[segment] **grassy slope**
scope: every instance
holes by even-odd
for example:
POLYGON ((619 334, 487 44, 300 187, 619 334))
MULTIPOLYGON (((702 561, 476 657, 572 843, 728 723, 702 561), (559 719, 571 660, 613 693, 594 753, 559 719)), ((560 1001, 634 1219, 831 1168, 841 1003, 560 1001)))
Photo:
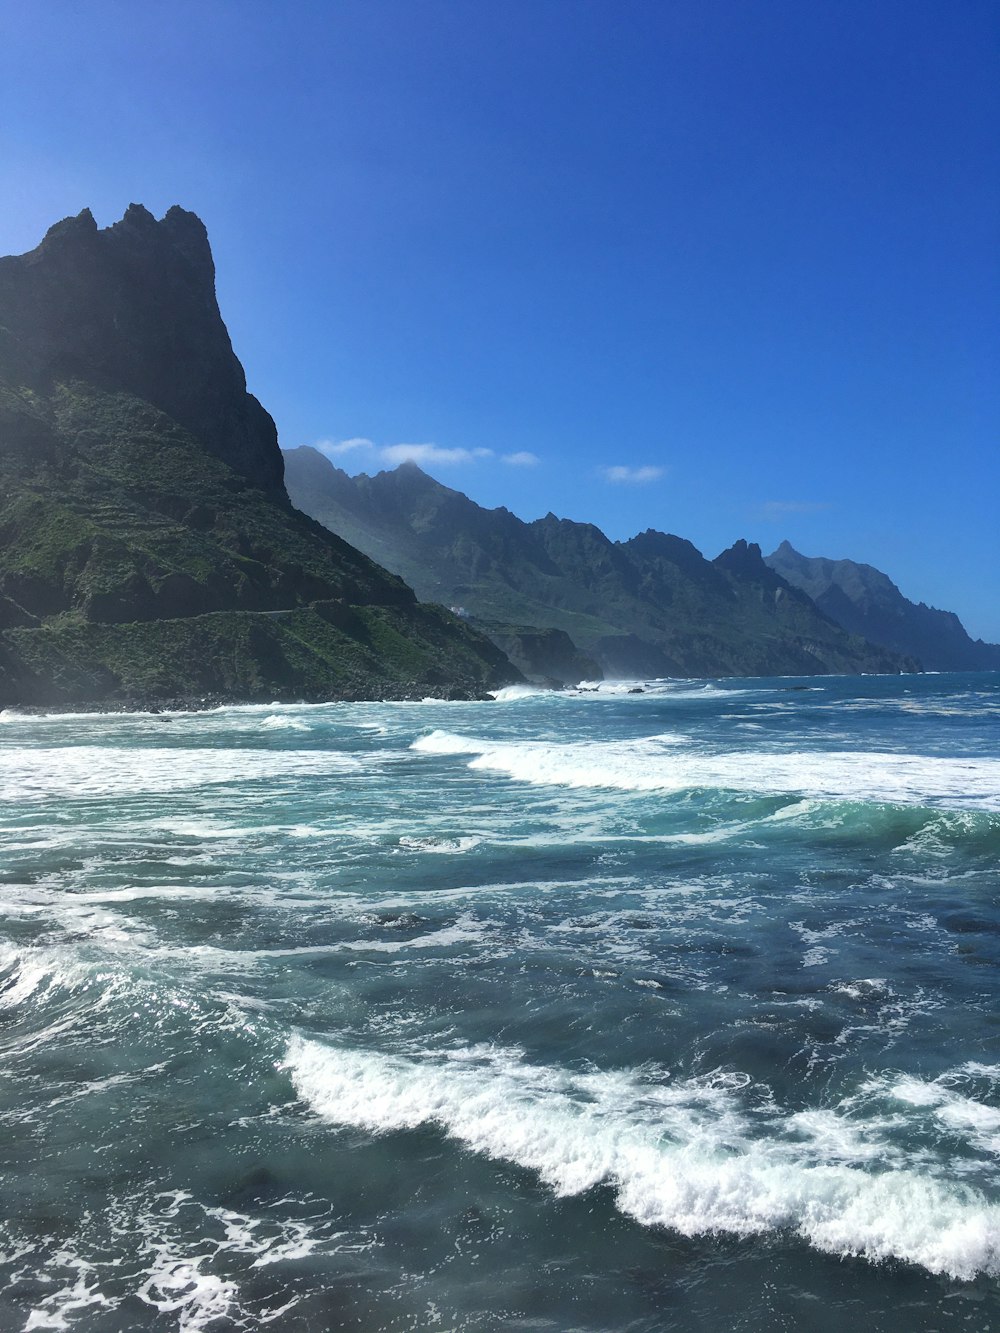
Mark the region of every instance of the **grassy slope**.
POLYGON ((0 703, 46 704, 174 699, 205 694, 234 698, 372 697, 427 692, 476 692, 513 675, 501 655, 484 639, 439 609, 417 606, 407 586, 291 508, 284 508, 204 449, 171 419, 130 394, 106 392, 76 381, 55 386, 50 393, 0 386, 0 703))

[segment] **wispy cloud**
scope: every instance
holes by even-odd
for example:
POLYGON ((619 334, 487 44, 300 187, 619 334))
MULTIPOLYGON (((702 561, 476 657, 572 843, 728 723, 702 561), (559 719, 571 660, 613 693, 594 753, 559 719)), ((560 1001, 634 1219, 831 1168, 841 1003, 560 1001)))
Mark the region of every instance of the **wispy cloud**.
POLYGON ((314 446, 319 451, 330 457, 340 457, 349 453, 359 451, 373 451, 377 448, 369 438, 357 437, 338 442, 325 439, 317 441, 314 446))
POLYGON ((829 503, 806 501, 787 501, 769 500, 760 505, 757 511, 758 516, 766 521, 779 522, 791 516, 815 513, 827 510, 831 507, 829 503))
POLYGON ((453 448, 441 447, 431 443, 423 444, 401 444, 382 447, 379 451, 380 457, 385 461, 396 464, 406 461, 444 465, 464 463, 493 456, 493 451, 486 448, 479 448, 471 450, 459 447, 453 448))
MULTIPOLYGON (((408 461, 424 464, 444 466, 470 463, 497 457, 493 449, 485 448, 444 447, 433 443, 379 445, 366 437, 355 437, 341 441, 323 439, 315 442, 314 447, 333 460, 341 460, 348 456, 364 456, 367 462, 392 466, 408 461)), ((524 452, 502 456, 504 462, 516 466, 532 466, 537 460, 534 455, 524 452)))
POLYGON ((537 466, 540 460, 537 455, 529 451, 519 451, 508 454, 501 455, 501 461, 510 466, 519 467, 532 467, 537 466))
POLYGON ((615 484, 624 484, 641 485, 659 480, 666 475, 667 468, 660 466, 647 465, 634 467, 621 465, 601 467, 599 471, 606 481, 615 484))

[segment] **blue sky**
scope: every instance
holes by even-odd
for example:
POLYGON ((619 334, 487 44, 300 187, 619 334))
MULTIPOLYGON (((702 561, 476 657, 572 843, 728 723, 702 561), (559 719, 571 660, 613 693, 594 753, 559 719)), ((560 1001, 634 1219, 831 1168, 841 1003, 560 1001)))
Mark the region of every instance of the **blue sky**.
POLYGON ((742 535, 769 550, 786 536, 804 553, 854 557, 884 568, 910 597, 957 610, 972 633, 1000 641, 1000 326, 1000 7, 981 0, 447 0, 116 2, 0 3, 0 254, 32 249, 52 221, 87 206, 107 226, 135 199, 159 214, 176 201, 206 220, 217 260, 219 300, 251 388, 275 416, 282 444, 363 441, 334 456, 351 470, 377 470, 416 445, 428 471, 482 503, 597 522, 616 538, 652 526, 684 535, 711 556, 742 535))

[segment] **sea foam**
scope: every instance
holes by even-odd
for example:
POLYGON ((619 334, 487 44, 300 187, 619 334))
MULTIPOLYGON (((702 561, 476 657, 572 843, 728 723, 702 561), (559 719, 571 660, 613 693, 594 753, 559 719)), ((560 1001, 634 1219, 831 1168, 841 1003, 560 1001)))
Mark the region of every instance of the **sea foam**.
POLYGON ((104 797, 181 792, 217 784, 253 782, 283 778, 294 779, 355 771, 362 765, 356 756, 333 751, 183 747, 71 745, 54 747, 23 747, 6 751, 0 786, 0 801, 21 802, 68 797, 104 797))
POLYGON ((436 755, 472 756, 470 769, 499 772, 517 780, 540 785, 673 792, 695 789, 718 789, 769 794, 799 793, 819 799, 866 801, 1000 811, 1000 759, 946 757, 863 751, 775 751, 747 750, 716 752, 680 746, 676 737, 663 735, 630 742, 539 743, 490 741, 437 730, 412 742, 414 752, 436 755))
POLYGON ((472 1151, 531 1170, 559 1196, 577 1195, 600 1185, 613 1189, 619 1210, 644 1225, 667 1227, 688 1236, 723 1232, 743 1236, 781 1230, 794 1232, 818 1250, 875 1261, 902 1260, 960 1280, 1000 1272, 1000 1209, 975 1189, 913 1169, 873 1169, 836 1159, 816 1164, 815 1143, 784 1137, 781 1118, 774 1119, 764 1137, 740 1100, 745 1079, 696 1080, 676 1086, 658 1084, 632 1070, 587 1074, 528 1064, 517 1051, 468 1048, 414 1057, 335 1048, 295 1035, 288 1045, 285 1066, 300 1097, 326 1121, 381 1133, 434 1125, 472 1151))

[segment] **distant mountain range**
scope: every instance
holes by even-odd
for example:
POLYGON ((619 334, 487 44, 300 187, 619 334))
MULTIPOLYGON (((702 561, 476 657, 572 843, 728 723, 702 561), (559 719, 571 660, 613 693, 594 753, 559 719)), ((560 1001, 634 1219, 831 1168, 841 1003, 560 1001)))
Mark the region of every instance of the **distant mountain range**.
POLYGON ((410 583, 421 598, 460 608, 530 676, 576 682, 590 665, 608 676, 816 674, 913 670, 919 665, 908 652, 874 644, 818 607, 810 595, 765 562, 758 547, 741 541, 709 562, 684 538, 649 530, 625 542, 612 542, 594 525, 548 516, 527 524, 505 509, 487 510, 408 463, 374 476, 349 476, 314 448, 303 447, 285 452, 285 481, 292 503, 410 583))
POLYGON ((519 677, 496 645, 441 607, 419 605, 410 587, 288 504, 274 422, 247 388, 215 298, 213 261, 204 225, 196 216, 175 206, 160 221, 134 204, 114 226, 99 230, 89 210, 55 225, 34 252, 0 260, 0 706, 298 699, 474 694, 519 677))
POLYGON ((871 566, 844 559, 838 560, 800 555, 786 540, 765 560, 768 565, 790 583, 808 594, 822 611, 851 632, 859 634, 894 651, 918 659, 926 670, 1000 670, 1000 646, 971 639, 956 614, 909 601, 885 574, 871 566))

